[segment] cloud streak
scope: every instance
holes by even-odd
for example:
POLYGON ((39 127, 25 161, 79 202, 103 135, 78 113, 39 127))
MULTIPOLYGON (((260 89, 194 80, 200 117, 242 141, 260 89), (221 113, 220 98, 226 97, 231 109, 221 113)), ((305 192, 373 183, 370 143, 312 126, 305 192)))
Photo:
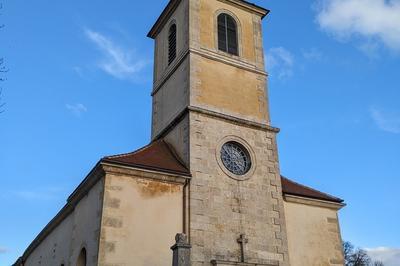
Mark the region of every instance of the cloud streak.
POLYGON ((400 52, 400 0, 319 0, 319 4, 317 8, 317 16, 316 21, 322 29, 341 40, 347 41, 354 37, 362 37, 364 44, 359 48, 364 49, 366 44, 371 48, 371 42, 377 42, 394 51, 400 52))
POLYGON ((8 199, 12 198, 13 199, 17 199, 25 201, 44 201, 53 200, 59 198, 60 193, 63 192, 63 189, 56 187, 47 187, 45 188, 35 189, 13 190, 3 193, 2 198, 8 199))
POLYGON ((378 127, 380 129, 387 132, 396 134, 400 134, 400 113, 390 112, 386 112, 379 109, 373 106, 370 110, 370 114, 375 123, 378 127))
POLYGON ((80 117, 83 113, 87 112, 87 107, 80 103, 76 104, 66 104, 66 108, 76 116, 80 117))
POLYGON ((8 249, 4 247, 0 246, 0 254, 4 254, 8 252, 8 249))
POLYGON ((266 53, 266 62, 268 69, 273 75, 276 74, 278 78, 282 80, 285 79, 290 78, 293 74, 294 61, 294 57, 291 52, 282 47, 276 47, 269 49, 266 53))
POLYGON ((370 257, 375 261, 379 261, 383 262, 385 266, 398 266, 400 261, 400 248, 396 248, 380 247, 379 248, 367 249, 365 249, 370 257))
POLYGON ((99 62, 97 65, 99 68, 108 74, 118 79, 132 79, 149 63, 144 60, 135 60, 133 57, 133 52, 129 50, 123 48, 118 45, 110 38, 98 32, 89 29, 85 29, 85 35, 102 53, 103 58, 99 62))
POLYGON ((310 48, 312 49, 304 50, 302 53, 303 56, 306 60, 311 61, 318 62, 316 61, 321 61, 324 57, 323 53, 320 50, 316 48, 310 48))

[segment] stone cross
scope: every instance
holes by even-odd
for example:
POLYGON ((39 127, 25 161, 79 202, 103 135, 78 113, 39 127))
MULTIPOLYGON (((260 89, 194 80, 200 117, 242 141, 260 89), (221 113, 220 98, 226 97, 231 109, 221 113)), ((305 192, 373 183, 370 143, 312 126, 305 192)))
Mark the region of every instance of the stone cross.
POLYGON ((245 234, 241 234, 240 236, 241 237, 237 239, 237 241, 240 245, 241 249, 241 262, 245 262, 245 244, 249 243, 248 242, 248 239, 247 239, 245 234))
POLYGON ((173 250, 173 260, 172 265, 175 266, 190 266, 190 252, 191 246, 188 242, 187 236, 184 234, 177 234, 175 238, 176 244, 170 248, 173 250))

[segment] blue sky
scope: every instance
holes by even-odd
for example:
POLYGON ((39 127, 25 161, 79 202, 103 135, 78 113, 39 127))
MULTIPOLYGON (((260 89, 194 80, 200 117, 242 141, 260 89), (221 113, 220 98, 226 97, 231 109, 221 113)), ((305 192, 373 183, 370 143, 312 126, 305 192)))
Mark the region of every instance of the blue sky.
MULTIPOLYGON (((131 151, 148 143, 150 134, 153 42, 145 36, 167 1, 103 1, 59 1, 41 0, 37 1, 5 0, 0 21, 6 25, 0 32, 0 56, 4 57, 8 66, 7 81, 2 83, 5 112, 0 115, 0 265, 10 265, 63 205, 67 197, 102 156, 131 151)), ((270 74, 269 91, 273 125, 283 129, 278 137, 281 168, 283 174, 293 179, 345 199, 348 206, 341 211, 341 223, 343 238, 361 247, 370 248, 371 254, 386 261, 389 266, 400 260, 400 207, 398 194, 400 165, 400 0, 345 0, 262 1, 253 1, 272 10, 263 25, 268 70, 270 74)))

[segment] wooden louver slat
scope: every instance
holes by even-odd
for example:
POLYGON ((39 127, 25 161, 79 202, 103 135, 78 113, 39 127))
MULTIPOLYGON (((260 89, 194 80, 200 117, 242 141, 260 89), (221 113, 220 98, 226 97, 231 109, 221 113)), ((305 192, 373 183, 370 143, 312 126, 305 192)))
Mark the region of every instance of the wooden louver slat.
POLYGON ((169 65, 173 62, 176 57, 177 42, 176 38, 177 32, 176 26, 174 23, 170 28, 169 32, 168 41, 168 63, 169 65))

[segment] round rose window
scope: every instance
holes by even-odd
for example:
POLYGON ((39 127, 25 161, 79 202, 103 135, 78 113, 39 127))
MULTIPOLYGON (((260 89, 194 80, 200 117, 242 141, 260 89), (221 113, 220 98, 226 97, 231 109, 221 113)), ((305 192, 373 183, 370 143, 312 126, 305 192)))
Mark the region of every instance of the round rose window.
POLYGON ((250 170, 251 166, 251 161, 250 156, 247 150, 240 144, 236 142, 227 142, 222 146, 221 151, 221 160, 224 166, 232 173, 236 175, 244 175, 250 170))

